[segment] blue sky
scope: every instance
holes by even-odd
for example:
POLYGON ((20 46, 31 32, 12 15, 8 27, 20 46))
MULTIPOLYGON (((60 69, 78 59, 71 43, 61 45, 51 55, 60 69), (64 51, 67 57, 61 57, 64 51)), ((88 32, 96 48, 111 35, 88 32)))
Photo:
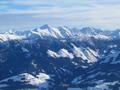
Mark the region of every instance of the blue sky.
POLYGON ((0 31, 9 30, 9 29, 22 30, 32 29, 36 27, 38 27, 44 24, 49 24, 53 26, 61 26, 80 27, 88 26, 93 27, 107 29, 113 29, 120 28, 120 0, 0 0, 0 31))

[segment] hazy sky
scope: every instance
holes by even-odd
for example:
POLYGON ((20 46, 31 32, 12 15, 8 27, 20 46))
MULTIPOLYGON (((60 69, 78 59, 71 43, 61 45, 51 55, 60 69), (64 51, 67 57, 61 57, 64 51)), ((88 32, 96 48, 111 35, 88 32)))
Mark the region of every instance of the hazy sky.
POLYGON ((40 26, 44 24, 49 24, 55 26, 62 26, 79 27, 88 26, 100 28, 109 29, 113 29, 120 28, 120 0, 0 0, 0 31, 12 29, 21 30, 32 29, 32 28, 40 26))

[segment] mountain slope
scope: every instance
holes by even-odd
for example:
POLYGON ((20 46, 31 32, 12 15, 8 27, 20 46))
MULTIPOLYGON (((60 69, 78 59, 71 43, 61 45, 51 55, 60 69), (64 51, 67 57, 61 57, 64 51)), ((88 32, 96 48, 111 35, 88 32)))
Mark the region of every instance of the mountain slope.
POLYGON ((20 84, 22 88, 22 85, 24 87, 26 85, 34 86, 39 87, 37 86, 41 87, 43 86, 41 85, 46 83, 46 89, 48 87, 46 79, 47 80, 51 78, 47 75, 43 73, 41 73, 35 76, 32 75, 27 73, 23 73, 21 74, 7 78, 0 81, 0 83, 1 87, 0 88, 2 88, 6 87, 7 85, 7 88, 16 86, 18 84, 19 86, 20 84))
MULTIPOLYGON (((118 74, 119 70, 116 66, 118 65, 119 67, 119 58, 115 58, 120 56, 119 55, 119 50, 120 44, 120 39, 118 33, 114 33, 119 31, 104 31, 99 29, 91 28, 76 29, 72 29, 65 27, 53 27, 49 25, 44 25, 40 27, 33 30, 27 31, 23 31, 9 32, 6 34, 1 33, 0 36, 0 82, 9 78, 15 77, 20 78, 22 74, 30 74, 37 82, 38 78, 36 76, 40 73, 44 73, 50 77, 47 83, 50 87, 48 87, 52 89, 58 90, 62 88, 67 88, 68 86, 79 87, 83 86, 82 88, 91 86, 100 85, 95 83, 99 81, 98 78, 100 78, 100 84, 101 83, 111 83, 109 82, 105 82, 102 80, 107 79, 109 72, 114 76, 115 74, 112 73, 112 70, 118 74), (70 84, 74 79, 75 83, 70 84), (113 36, 117 35, 117 37, 116 38, 113 36), (89 82, 93 82, 93 83, 90 84, 89 82), (94 83, 92 80, 96 82, 94 83)), ((119 79, 119 77, 115 77, 117 78, 111 82, 113 84, 118 83, 117 79, 119 79)), ((24 79, 29 82, 35 81, 31 79, 32 80, 24 79)), ((46 85, 46 83, 43 83, 42 86, 46 85)), ((4 84, 6 85, 1 85, 7 87, 8 85, 4 84)), ((23 81, 20 79, 19 82, 23 81)), ((26 83, 21 82, 24 84, 26 83)), ((40 82, 37 83, 40 84, 40 82)), ((37 85, 32 85, 35 86, 37 85)))
POLYGON ((120 61, 120 51, 117 51, 113 53, 108 55, 94 65, 89 69, 85 72, 87 73, 85 73, 79 77, 78 77, 72 81, 73 84, 77 86, 81 86, 79 87, 86 89, 84 88, 95 90, 100 89, 100 90, 104 89, 108 90, 112 89, 113 90, 119 90, 120 86, 120 67, 119 69, 120 61))

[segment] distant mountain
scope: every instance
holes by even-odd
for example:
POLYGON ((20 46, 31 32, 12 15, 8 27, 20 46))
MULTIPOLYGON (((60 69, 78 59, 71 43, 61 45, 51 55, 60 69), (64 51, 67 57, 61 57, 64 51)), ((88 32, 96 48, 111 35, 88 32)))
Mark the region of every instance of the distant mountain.
POLYGON ((107 77, 112 78, 112 76, 120 74, 119 73, 119 51, 120 45, 119 30, 112 31, 108 31, 87 27, 81 29, 64 27, 53 27, 49 25, 43 25, 43 26, 33 29, 35 30, 25 31, 18 31, 12 32, 12 31, 0 34, 0 88, 7 88, 8 86, 13 88, 14 87, 16 83, 15 81, 17 80, 17 87, 21 86, 21 83, 25 87, 31 87, 48 88, 52 90, 60 90, 65 89, 69 87, 79 87, 83 89, 88 88, 92 88, 96 90, 95 86, 96 87, 98 87, 103 88, 98 85, 106 85, 105 87, 106 89, 108 85, 114 86, 116 82, 119 87, 119 77, 116 76, 112 81, 109 81, 107 77), (44 82, 40 82, 41 78, 40 78, 36 77, 41 73, 45 73, 44 74, 42 78, 45 78, 44 82), (37 85, 30 83, 34 81, 34 82, 37 82, 37 85), (45 75, 49 76, 46 81, 45 75), (115 74, 111 72, 114 70, 115 74), (30 75, 31 79, 28 79, 30 75), (99 81, 99 83, 96 82, 99 81))

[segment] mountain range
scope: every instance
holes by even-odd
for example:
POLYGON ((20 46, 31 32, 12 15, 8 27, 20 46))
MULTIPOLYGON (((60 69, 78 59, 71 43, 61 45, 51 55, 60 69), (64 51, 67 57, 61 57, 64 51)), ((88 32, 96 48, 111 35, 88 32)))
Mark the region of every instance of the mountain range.
POLYGON ((3 33, 0 33, 0 88, 4 90, 12 88, 12 90, 17 90, 17 89, 22 87, 27 88, 39 88, 40 90, 44 89, 49 90, 66 90, 70 88, 80 88, 80 90, 119 90, 120 88, 120 67, 119 69, 120 63, 120 30, 118 29, 113 31, 105 30, 98 29, 90 27, 86 27, 81 29, 77 28, 61 27, 53 27, 49 25, 43 25, 43 26, 36 28, 32 30, 24 31, 11 31, 3 33))

